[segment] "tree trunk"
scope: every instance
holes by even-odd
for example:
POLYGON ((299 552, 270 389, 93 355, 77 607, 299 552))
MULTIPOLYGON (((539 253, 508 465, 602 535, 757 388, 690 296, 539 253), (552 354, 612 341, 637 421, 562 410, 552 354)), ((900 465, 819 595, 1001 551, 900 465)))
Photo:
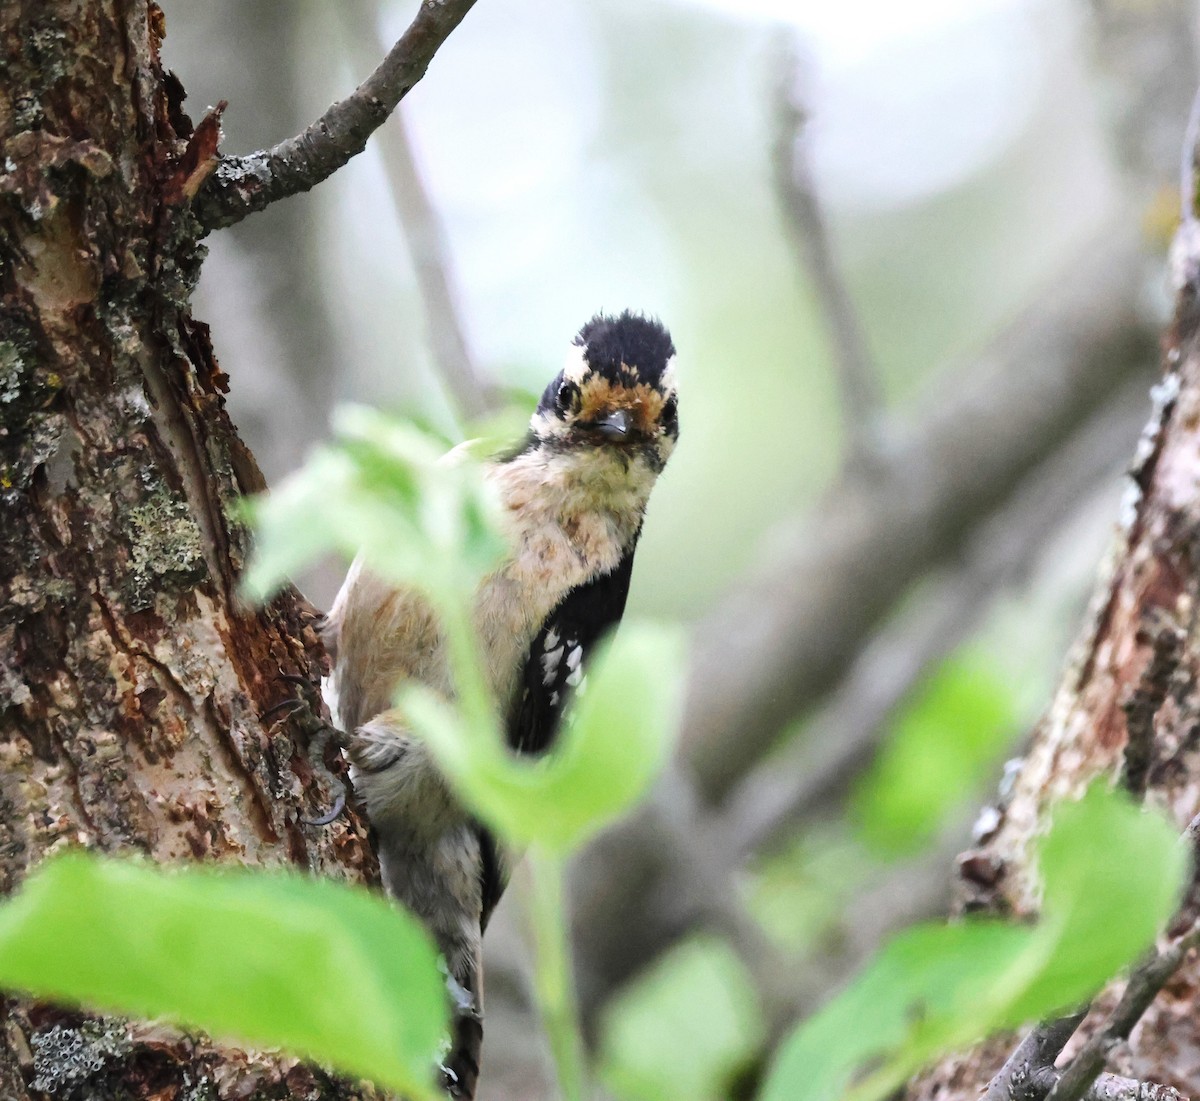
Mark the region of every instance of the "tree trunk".
MULTIPOLYGON (((1085 626, 1048 713, 1035 731, 1013 790, 978 848, 959 857, 961 907, 1026 915, 1035 912, 1029 856, 1031 843, 1045 828, 1048 809, 1059 798, 1076 796, 1096 777, 1109 777, 1170 816, 1183 832, 1200 809, 1200 457, 1200 288, 1198 278, 1195 223, 1180 238, 1191 252, 1173 326, 1166 339, 1165 377, 1155 390, 1155 412, 1139 446, 1117 542, 1104 571, 1085 626)), ((1186 961, 1142 1019, 1126 1049, 1118 1050, 1109 1068, 1129 1077, 1172 1086, 1191 1096, 1200 1093, 1200 959, 1186 961)), ((1014 1047, 1014 1037, 1002 1037, 948 1060, 910 1085, 909 1098, 974 1101, 1014 1047)), ((1058 1063, 1063 1065, 1110 1011, 1121 988, 1117 985, 1103 994, 1058 1063)), ((1200 900, 1194 883, 1171 931, 1179 933, 1195 919, 1200 900)))
MULTIPOLYGON (((182 88, 158 63, 164 16, 151 0, 1 0, 0 114, 0 550, 0 890, 12 892, 30 865, 65 845, 142 852, 159 861, 230 859, 250 866, 292 863, 340 878, 372 878, 376 869, 360 823, 351 816, 321 830, 300 824, 329 806, 334 796, 315 780, 303 743, 263 714, 286 698, 303 694, 319 708, 315 687, 323 661, 308 605, 293 591, 257 613, 238 604, 237 577, 246 553, 246 535, 232 513, 240 495, 262 489, 262 478, 224 411, 225 379, 213 357, 206 326, 190 317, 189 298, 204 253, 187 202, 211 166, 218 134, 215 118, 193 129, 181 110, 182 88)), ((9 999, 0 1034, 0 1097, 179 1098, 373 1097, 293 1060, 237 1051, 156 1027, 90 1020, 81 1014, 9 999)))

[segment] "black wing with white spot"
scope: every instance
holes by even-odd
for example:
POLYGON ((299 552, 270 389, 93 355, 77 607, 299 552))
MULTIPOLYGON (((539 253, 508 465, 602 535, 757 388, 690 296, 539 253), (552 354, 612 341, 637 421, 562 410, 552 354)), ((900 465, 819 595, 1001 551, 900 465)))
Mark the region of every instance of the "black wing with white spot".
MULTIPOLYGON (((588 659, 597 642, 620 621, 626 603, 631 578, 635 540, 615 569, 570 592, 552 611, 535 638, 517 686, 508 721, 507 735, 510 746, 521 753, 540 754, 552 744, 571 693, 581 687, 588 659)), ((482 923, 485 927, 506 886, 508 875, 503 854, 489 830, 478 827, 481 846, 482 923)))
POLYGON ((616 568, 569 592, 549 615, 534 640, 518 685, 508 724, 508 743, 518 752, 536 754, 546 750, 554 740, 567 700, 581 685, 589 658, 598 641, 620 621, 627 600, 632 570, 634 546, 630 546, 616 568))

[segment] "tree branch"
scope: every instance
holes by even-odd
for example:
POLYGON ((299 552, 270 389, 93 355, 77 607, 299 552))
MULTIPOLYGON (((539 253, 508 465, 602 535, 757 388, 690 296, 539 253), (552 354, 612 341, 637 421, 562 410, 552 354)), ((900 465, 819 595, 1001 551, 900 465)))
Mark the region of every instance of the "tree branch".
POLYGON ((1103 247, 1079 254, 1039 307, 1018 320, 976 369, 925 410, 921 419, 897 437, 891 462, 881 476, 867 480, 846 475, 802 524, 793 523, 783 550, 760 568, 703 621, 697 632, 684 720, 685 753, 706 799, 719 802, 771 744, 781 727, 839 678, 875 625, 920 574, 955 552, 966 534, 1000 503, 1027 472, 1057 447, 1064 434, 1107 400, 1134 371, 1155 362, 1156 340, 1139 308, 1141 249, 1126 231, 1114 229, 1104 234, 1103 247))
MULTIPOLYGON (((710 804, 725 800, 771 743, 777 728, 845 673, 877 622, 931 563, 948 557, 1046 453, 1154 355, 1154 339, 1136 307, 1139 255, 1130 240, 1110 234, 1103 261, 1085 253, 1047 303, 1000 341, 980 370, 906 435, 896 473, 871 486, 855 479, 844 488, 838 510, 813 517, 791 547, 701 627, 693 659, 685 718, 682 775, 701 792, 696 829, 683 830, 703 859, 730 867, 730 851, 757 844, 790 814, 797 798, 789 792, 766 818, 728 835, 716 827, 710 804)), ((664 844, 663 809, 654 802, 592 844, 574 870, 581 995, 586 1014, 704 913, 677 847, 664 844)))
POLYGON ((1125 992, 1106 1025, 1088 1040, 1065 1071, 1056 1070, 1053 1064, 1088 1013, 1088 1006, 1073 1014, 1039 1026, 1030 1032, 990 1082, 980 1101, 1135 1101, 1176 1101, 1182 1097, 1174 1088, 1101 1073, 1108 1054, 1117 1043, 1125 1039, 1192 947, 1200 942, 1200 924, 1196 926, 1162 953, 1155 953, 1131 973, 1125 992))
POLYGON ((363 150, 371 134, 384 122, 404 96, 422 78, 435 53, 472 7, 476 0, 423 0, 416 17, 379 66, 351 95, 333 105, 303 132, 271 148, 240 157, 222 157, 216 169, 203 186, 194 203, 194 211, 206 231, 229 226, 279 200, 313 188, 363 150))
MULTIPOLYGON (((442 385, 459 413, 476 419, 499 407, 501 395, 494 379, 487 376, 471 353, 458 306, 452 260, 442 221, 427 189, 414 152, 403 109, 398 109, 379 135, 379 145, 396 215, 407 241, 414 272, 423 304, 430 350, 442 385)), ((343 13, 348 34, 351 60, 374 56, 379 46, 374 24, 375 4, 355 3, 344 6, 343 13)))
MULTIPOLYGON (((1170 1086, 1105 1073, 1097 1076, 1081 1096, 1084 1101, 1190 1101, 1186 1096, 1170 1086)), ((1039 1099, 1051 1092, 1061 1077, 1060 1073, 1052 1067, 1044 1067, 1036 1072, 1030 1083, 1031 1095, 1039 1099)))
MULTIPOLYGON (((1178 969, 1189 951, 1200 943, 1200 921, 1196 921, 1164 951, 1152 950, 1129 975, 1124 992, 1105 1025, 1090 1036, 1064 1072, 1056 1071, 1054 1063, 1089 1012, 1089 1004, 1072 1014, 1037 1026, 1025 1038, 991 1080, 980 1101, 1101 1101, 1102 1097, 1117 1101, 1127 1096, 1133 1101, 1172 1100, 1178 1093, 1169 1087, 1145 1083, 1131 1083, 1139 1088, 1130 1093, 1122 1083, 1132 1082, 1124 1079, 1098 1086, 1100 1078, 1113 1078, 1101 1073, 1110 1050, 1128 1037, 1164 985, 1178 969)), ((1182 840, 1195 850, 1200 815, 1195 816, 1184 831, 1182 840)), ((1159 635, 1171 633, 1169 626, 1164 624, 1159 635)))
POLYGON ((800 263, 808 275, 828 327, 841 399, 845 462, 868 471, 882 460, 880 445, 883 439, 883 393, 858 316, 836 262, 814 182, 808 147, 808 108, 795 89, 802 70, 795 40, 786 40, 781 47, 776 92, 776 132, 772 158, 776 190, 784 208, 786 224, 800 263))
POLYGON ((501 403, 501 390, 471 354, 457 304, 450 253, 440 217, 426 189, 414 153, 402 110, 397 112, 381 135, 384 160, 394 205, 406 237, 423 303, 430 348, 441 380, 459 413, 476 419, 496 410, 501 403))
POLYGON ((1031 1030, 990 1082, 980 1101, 1034 1101, 1052 1087, 1053 1083, 1040 1091, 1037 1085, 1039 1072, 1052 1066, 1087 1014, 1086 1007, 1078 1012, 1038 1026, 1031 1030))

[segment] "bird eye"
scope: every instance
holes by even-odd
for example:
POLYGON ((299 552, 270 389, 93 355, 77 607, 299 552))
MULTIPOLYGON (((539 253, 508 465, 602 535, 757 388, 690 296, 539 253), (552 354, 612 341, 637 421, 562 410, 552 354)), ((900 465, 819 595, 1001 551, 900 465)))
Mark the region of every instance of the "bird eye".
POLYGON ((663 405, 661 413, 661 419, 665 426, 671 427, 675 426, 677 419, 677 396, 671 395, 663 405))
POLYGON ((560 415, 565 415, 571 411, 575 403, 578 392, 578 386, 570 381, 564 381, 558 390, 555 401, 556 407, 560 415))

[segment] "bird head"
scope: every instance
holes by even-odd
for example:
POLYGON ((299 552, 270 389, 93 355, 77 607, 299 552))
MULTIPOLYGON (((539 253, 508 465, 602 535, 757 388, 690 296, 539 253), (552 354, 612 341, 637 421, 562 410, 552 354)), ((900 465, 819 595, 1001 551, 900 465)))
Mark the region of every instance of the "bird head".
POLYGON ((640 458, 656 473, 662 470, 678 438, 677 398, 674 371, 675 348, 667 330, 660 322, 626 311, 617 316, 597 315, 584 325, 572 343, 567 364, 545 390, 529 425, 535 444, 552 450, 581 452, 594 448, 627 462, 640 458))

